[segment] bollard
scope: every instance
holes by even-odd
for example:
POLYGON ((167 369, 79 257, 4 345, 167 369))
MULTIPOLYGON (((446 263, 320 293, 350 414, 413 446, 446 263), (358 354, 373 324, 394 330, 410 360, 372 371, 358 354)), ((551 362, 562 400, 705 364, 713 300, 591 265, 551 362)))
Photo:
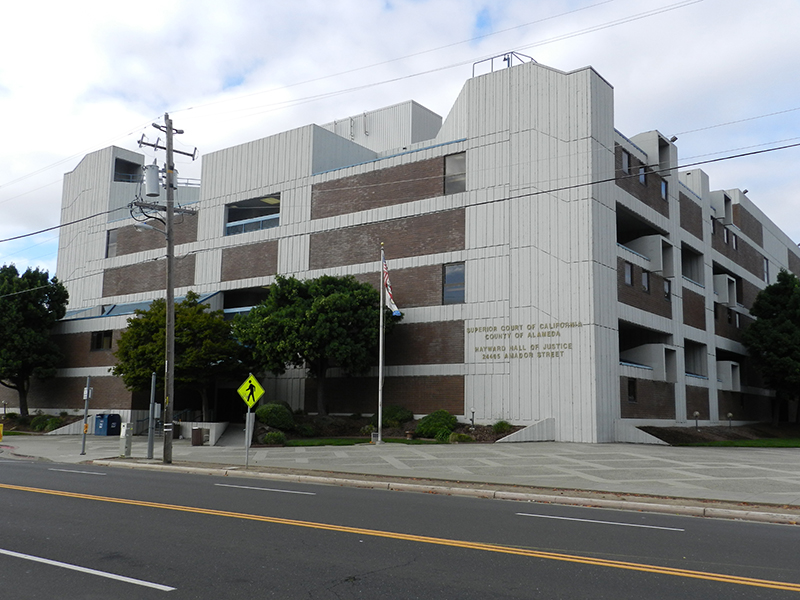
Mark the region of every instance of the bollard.
POLYGON ((120 451, 120 455, 125 458, 130 458, 132 450, 133 422, 121 423, 120 440, 121 447, 120 451))

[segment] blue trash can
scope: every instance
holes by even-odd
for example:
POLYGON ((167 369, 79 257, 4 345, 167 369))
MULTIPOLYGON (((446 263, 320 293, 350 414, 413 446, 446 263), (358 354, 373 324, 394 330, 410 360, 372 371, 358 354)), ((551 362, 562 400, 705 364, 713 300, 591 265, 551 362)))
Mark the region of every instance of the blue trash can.
POLYGON ((121 431, 121 416, 114 414, 97 414, 95 417, 95 426, 94 435, 99 436, 119 436, 121 431))
POLYGON ((111 415, 103 414, 96 414, 94 422, 94 436, 107 436, 108 424, 108 417, 111 415))

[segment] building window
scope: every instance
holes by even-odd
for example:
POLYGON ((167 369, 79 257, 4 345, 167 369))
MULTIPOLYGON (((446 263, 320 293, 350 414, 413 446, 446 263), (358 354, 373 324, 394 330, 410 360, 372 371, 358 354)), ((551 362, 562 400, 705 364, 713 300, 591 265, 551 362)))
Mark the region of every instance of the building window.
POLYGON ((644 166, 640 166, 638 171, 639 181, 642 185, 646 185, 646 170, 644 166))
POLYGON ((465 263, 458 263, 448 264, 443 266, 443 291, 442 300, 443 304, 460 304, 465 302, 465 263))
POLYGON ((662 180, 661 183, 661 196, 663 200, 667 200, 668 198, 668 183, 666 180, 662 180))
POLYGON ((624 276, 625 284, 631 286, 633 285, 633 265, 628 262, 624 262, 624 276))
POLYGON ((704 285, 704 266, 702 254, 695 251, 684 245, 681 249, 681 264, 683 277, 692 281, 700 285, 704 285))
POLYGON ((738 250, 738 236, 734 233, 732 233, 731 236, 732 246, 734 250, 738 250))
POLYGON ((90 351, 110 350, 112 345, 112 330, 107 330, 103 331, 92 332, 91 337, 91 344, 90 351))
POLYGON ((713 237, 716 233, 716 220, 712 215, 711 220, 711 234, 713 237))
POLYGON ((631 174, 630 173, 631 156, 629 152, 622 150, 621 156, 622 158, 622 172, 627 175, 631 174))
POLYGON ((466 152, 450 155, 445 157, 445 170, 444 191, 446 195, 458 193, 466 191, 466 152))
POLYGON ((280 194, 274 194, 268 196, 231 203, 226 206, 226 224, 225 235, 233 235, 241 233, 273 228, 279 226, 280 200, 280 194))
POLYGON ((685 339, 684 353, 685 357, 685 370, 686 374, 693 375, 697 377, 707 377, 707 355, 706 346, 702 344, 685 339))
POLYGON ((644 291, 648 293, 650 292, 650 272, 643 270, 641 279, 643 292, 644 291))
POLYGON ((627 396, 628 402, 633 403, 637 403, 637 380, 632 378, 627 378, 627 396))
POLYGON ((740 328, 740 316, 738 312, 735 312, 734 315, 734 324, 737 329, 740 328))
POLYGON ((765 282, 769 284, 769 261, 766 257, 763 260, 763 277, 765 282))
POLYGON ((134 183, 141 181, 142 171, 142 166, 136 163, 119 158, 115 158, 113 181, 117 182, 134 183))
POLYGON ((663 283, 663 287, 664 297, 668 302, 671 298, 671 284, 670 280, 664 278, 663 283))
POLYGON ((732 325, 734 321, 733 312, 730 308, 727 308, 727 323, 732 325))
POLYGON ((117 229, 107 231, 106 250, 105 258, 111 258, 116 257, 117 253, 117 229))
POLYGON ((727 245, 729 242, 729 230, 725 227, 723 227, 723 242, 727 245))

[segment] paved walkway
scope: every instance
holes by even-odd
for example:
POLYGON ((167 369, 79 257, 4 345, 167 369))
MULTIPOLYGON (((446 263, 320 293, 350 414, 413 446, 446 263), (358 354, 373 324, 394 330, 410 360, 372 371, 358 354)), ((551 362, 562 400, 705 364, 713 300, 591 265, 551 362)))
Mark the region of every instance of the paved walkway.
MULTIPOLYGON (((504 485, 530 486, 566 490, 582 490, 751 503, 800 506, 800 449, 707 448, 614 444, 588 444, 540 442, 507 444, 419 445, 386 444, 339 447, 251 448, 248 463, 253 468, 328 472, 504 485)), ((73 463, 119 457, 120 439, 86 436, 86 455, 81 455, 81 436, 6 436, 0 444, 0 470, 4 460, 32 457, 64 463, 73 463)), ((196 464, 229 468, 243 468, 245 462, 244 437, 236 428, 219 440, 224 445, 192 447, 189 440, 174 440, 173 445, 173 464, 196 464)), ((135 437, 132 458, 140 461, 146 457, 147 448, 146 437, 135 437)), ((159 438, 155 444, 154 461, 161 462, 163 441, 159 438)))

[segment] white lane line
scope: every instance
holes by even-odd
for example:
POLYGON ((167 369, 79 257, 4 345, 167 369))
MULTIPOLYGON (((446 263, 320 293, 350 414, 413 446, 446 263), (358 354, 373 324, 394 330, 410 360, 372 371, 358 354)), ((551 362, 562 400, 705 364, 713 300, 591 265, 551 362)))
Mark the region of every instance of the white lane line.
POLYGON ((82 474, 97 475, 105 476, 107 473, 97 472, 92 472, 76 470, 50 468, 47 470, 51 471, 82 474))
POLYGON ((288 490, 266 488, 245 486, 234 485, 226 484, 220 484, 218 483, 214 486, 224 487, 253 490, 283 493, 305 495, 310 495, 314 496, 316 493, 288 490))
POLYGON ((655 526, 617 522, 611 522, 587 519, 573 518, 558 516, 524 513, 515 513, 519 516, 545 518, 552 519, 573 521, 620 526, 653 529, 671 531, 684 532, 686 529, 655 526))
POLYGON ((105 572, 70 564, 16 552, 3 549, 0 549, 0 553, 12 557, 19 558, 48 565, 67 569, 123 582, 151 588, 161 591, 174 591, 176 588, 171 587, 155 583, 105 572))

